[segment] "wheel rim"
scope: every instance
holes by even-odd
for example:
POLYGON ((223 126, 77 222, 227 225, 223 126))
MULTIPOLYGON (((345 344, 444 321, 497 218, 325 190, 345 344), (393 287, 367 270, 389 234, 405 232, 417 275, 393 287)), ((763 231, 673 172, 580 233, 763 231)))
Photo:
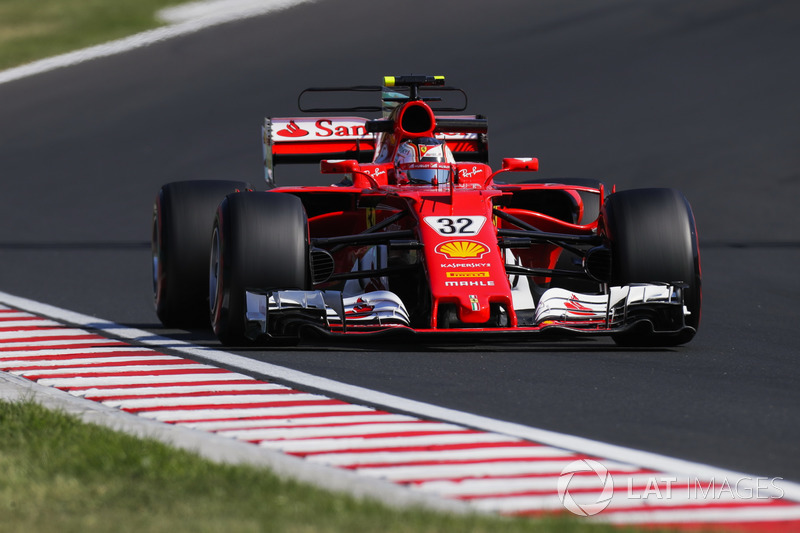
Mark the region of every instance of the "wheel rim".
POLYGON ((213 231, 211 247, 211 252, 209 274, 209 298, 210 310, 212 314, 215 313, 217 305, 217 295, 219 288, 220 262, 220 243, 219 230, 215 227, 213 231))

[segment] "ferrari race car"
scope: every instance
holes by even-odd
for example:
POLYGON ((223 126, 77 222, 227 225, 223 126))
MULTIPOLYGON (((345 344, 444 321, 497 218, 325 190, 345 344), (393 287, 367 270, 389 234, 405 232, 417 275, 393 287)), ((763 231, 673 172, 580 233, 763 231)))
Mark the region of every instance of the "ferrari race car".
POLYGON ((505 158, 497 171, 488 166, 487 120, 479 115, 456 115, 466 109, 466 93, 445 85, 442 76, 385 77, 383 85, 305 89, 298 99, 299 110, 327 116, 266 118, 263 128, 266 191, 255 191, 249 183, 229 181, 183 181, 163 185, 156 198, 153 223, 153 273, 156 313, 166 327, 209 327, 224 345, 293 343, 308 335, 353 336, 400 334, 445 338, 493 335, 506 339, 528 336, 608 335, 620 345, 672 346, 690 342, 699 327, 701 304, 701 274, 695 222, 689 203, 677 189, 657 188, 616 191, 597 180, 574 178, 505 182, 510 173, 537 171, 536 158, 505 158), (326 186, 276 186, 275 166, 289 163, 314 163, 336 183, 326 186), (317 107, 312 103, 321 98, 380 93, 380 106, 317 107), (370 119, 340 114, 381 113, 370 119))

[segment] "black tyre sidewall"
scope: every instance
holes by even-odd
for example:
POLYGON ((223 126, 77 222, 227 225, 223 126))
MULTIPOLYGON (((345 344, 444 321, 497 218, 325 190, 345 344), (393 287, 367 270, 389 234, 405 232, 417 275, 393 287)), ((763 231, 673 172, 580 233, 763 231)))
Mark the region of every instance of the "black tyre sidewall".
MULTIPOLYGON (((310 286, 309 251, 307 217, 301 201, 293 195, 273 192, 248 192, 228 195, 220 204, 217 211, 213 232, 219 235, 219 263, 216 275, 216 289, 211 307, 211 321, 214 332, 222 343, 228 345, 244 345, 252 343, 245 335, 246 290, 251 289, 264 291, 277 290, 308 290, 310 286)), ((213 256, 210 268, 215 269, 213 256)))

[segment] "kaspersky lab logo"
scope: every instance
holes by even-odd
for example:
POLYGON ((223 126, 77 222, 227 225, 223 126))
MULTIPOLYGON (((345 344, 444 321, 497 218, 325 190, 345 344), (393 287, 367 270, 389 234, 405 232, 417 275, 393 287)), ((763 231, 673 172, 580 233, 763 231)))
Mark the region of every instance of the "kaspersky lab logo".
POLYGON ((584 459, 571 462, 563 469, 557 483, 557 488, 560 501, 567 510, 579 516, 592 516, 601 512, 610 504, 614 491, 613 480, 607 469, 599 462, 589 459, 584 459), (596 490, 583 491, 579 490, 588 487, 597 488, 597 477, 603 490, 598 496, 596 490), (585 479, 585 483, 579 482, 585 479), (570 489, 574 490, 572 495, 570 489))

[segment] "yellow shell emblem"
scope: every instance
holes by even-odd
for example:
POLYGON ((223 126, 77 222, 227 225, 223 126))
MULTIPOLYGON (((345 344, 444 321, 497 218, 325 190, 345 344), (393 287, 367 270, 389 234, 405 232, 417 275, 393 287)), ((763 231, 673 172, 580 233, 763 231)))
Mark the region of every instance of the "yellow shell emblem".
POLYGON ((435 251, 442 254, 451 259, 470 259, 479 258, 489 251, 486 246, 478 242, 472 241, 447 241, 437 246, 435 251))

